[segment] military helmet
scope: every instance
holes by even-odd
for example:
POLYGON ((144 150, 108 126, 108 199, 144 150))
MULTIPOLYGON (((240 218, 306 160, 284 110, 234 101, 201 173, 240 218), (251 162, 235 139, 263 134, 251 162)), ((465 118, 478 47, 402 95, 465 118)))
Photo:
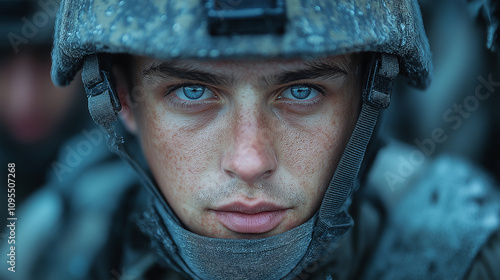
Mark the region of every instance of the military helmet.
POLYGON ((430 84, 431 62, 430 51, 417 2, 412 0, 390 1, 375 1, 359 0, 343 1, 275 0, 267 1, 229 0, 195 0, 169 1, 157 0, 145 1, 137 0, 117 1, 95 0, 91 1, 62 1, 59 19, 56 29, 52 76, 54 82, 59 85, 67 85, 81 66, 85 56, 95 53, 126 53, 163 59, 211 59, 316 57, 354 52, 381 52, 395 55, 399 58, 401 71, 409 80, 412 85, 423 88, 430 84))

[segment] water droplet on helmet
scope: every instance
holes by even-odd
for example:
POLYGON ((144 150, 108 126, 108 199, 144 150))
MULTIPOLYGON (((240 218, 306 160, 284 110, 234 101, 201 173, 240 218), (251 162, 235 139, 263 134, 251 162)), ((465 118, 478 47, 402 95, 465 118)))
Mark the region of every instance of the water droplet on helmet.
POLYGON ((175 23, 172 27, 173 31, 178 32, 181 30, 181 25, 179 23, 175 23))
POLYGON ((214 57, 214 58, 219 56, 220 54, 219 50, 215 49, 214 49, 210 51, 209 54, 210 57, 214 57))
POLYGON ((160 18, 160 20, 164 22, 165 21, 167 20, 167 15, 162 15, 160 18))
POLYGON ((119 2, 119 6, 124 6, 125 4, 125 0, 124 2, 123 0, 119 2))
POLYGON ((235 49, 231 47, 227 47, 226 49, 225 47, 225 51, 224 49, 226 55, 228 55, 228 56, 233 54, 235 53, 235 49))
POLYGON ((110 30, 112 31, 116 31, 117 27, 117 26, 113 24, 112 26, 111 24, 110 30))
POLYGON ((131 16, 127 16, 126 19, 126 20, 128 23, 132 23, 134 20, 135 19, 131 16))
POLYGON ((162 42, 160 42, 156 44, 156 48, 159 49, 164 49, 165 48, 165 44, 162 42))
POLYGON ((114 9, 111 5, 106 11, 105 14, 108 16, 112 16, 114 13, 114 9))
POLYGON ((318 45, 323 43, 324 39, 322 36, 316 35, 311 35, 307 37, 307 42, 311 44, 318 45))
POLYGON ((315 6, 314 8, 316 12, 321 12, 321 7, 319 6, 315 6))
POLYGON ((177 49, 173 49, 172 51, 171 49, 170 56, 174 58, 179 56, 180 55, 180 51, 177 49))
POLYGON ((200 49, 197 53, 198 56, 201 57, 205 57, 207 55, 208 51, 205 49, 200 49))
POLYGON ((124 34, 122 37, 121 41, 126 44, 130 39, 130 36, 128 34, 124 34))

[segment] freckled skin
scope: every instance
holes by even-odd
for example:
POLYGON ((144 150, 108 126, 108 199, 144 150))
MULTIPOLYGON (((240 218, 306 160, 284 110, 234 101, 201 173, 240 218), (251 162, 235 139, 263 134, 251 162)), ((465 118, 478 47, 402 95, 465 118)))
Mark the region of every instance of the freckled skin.
POLYGON ((141 75, 141 71, 156 60, 143 58, 133 58, 134 83, 146 92, 141 100, 134 104, 121 92, 120 97, 126 113, 124 119, 130 130, 139 136, 145 155, 154 176, 169 204, 188 229, 201 235, 220 238, 260 238, 278 234, 302 224, 312 217, 317 210, 355 124, 359 112, 360 100, 360 87, 355 62, 348 55, 323 59, 344 66, 349 75, 336 78, 308 80, 304 82, 322 85, 328 93, 317 97, 319 101, 310 106, 298 106, 284 98, 277 98, 281 90, 290 86, 262 84, 262 78, 286 70, 300 69, 306 62, 299 60, 247 61, 221 61, 215 62, 187 61, 190 67, 210 73, 228 76, 232 82, 232 86, 208 85, 216 94, 218 98, 211 99, 194 112, 175 107, 165 93, 168 85, 183 82, 174 80, 150 79, 141 75), (232 231, 224 226, 216 217, 214 209, 235 201, 243 201, 253 205, 258 202, 271 202, 288 210, 278 226, 267 232, 259 234, 244 234, 232 231))

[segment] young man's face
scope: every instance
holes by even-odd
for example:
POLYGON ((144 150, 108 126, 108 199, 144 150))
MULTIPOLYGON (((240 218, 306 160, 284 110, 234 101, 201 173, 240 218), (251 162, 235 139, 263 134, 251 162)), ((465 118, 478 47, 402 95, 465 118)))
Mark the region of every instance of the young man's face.
POLYGON ((133 58, 134 87, 130 94, 135 101, 128 100, 123 86, 119 86, 120 96, 124 104, 125 120, 129 128, 139 136, 144 153, 154 176, 169 204, 188 229, 201 235, 220 238, 260 238, 278 234, 300 225, 312 217, 320 206, 324 194, 357 119, 360 101, 360 83, 353 54, 310 61, 302 60, 245 61, 182 61, 166 62, 144 58, 133 58))

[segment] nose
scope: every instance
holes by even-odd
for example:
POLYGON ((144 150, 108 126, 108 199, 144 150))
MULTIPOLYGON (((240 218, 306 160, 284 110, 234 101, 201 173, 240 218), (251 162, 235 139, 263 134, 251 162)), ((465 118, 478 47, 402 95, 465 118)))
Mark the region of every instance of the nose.
POLYGON ((266 178, 273 174, 277 167, 277 160, 275 151, 270 136, 270 128, 266 123, 262 115, 256 112, 241 115, 232 121, 230 137, 231 139, 228 149, 222 159, 222 168, 225 173, 232 177, 236 177, 250 184, 266 178))

